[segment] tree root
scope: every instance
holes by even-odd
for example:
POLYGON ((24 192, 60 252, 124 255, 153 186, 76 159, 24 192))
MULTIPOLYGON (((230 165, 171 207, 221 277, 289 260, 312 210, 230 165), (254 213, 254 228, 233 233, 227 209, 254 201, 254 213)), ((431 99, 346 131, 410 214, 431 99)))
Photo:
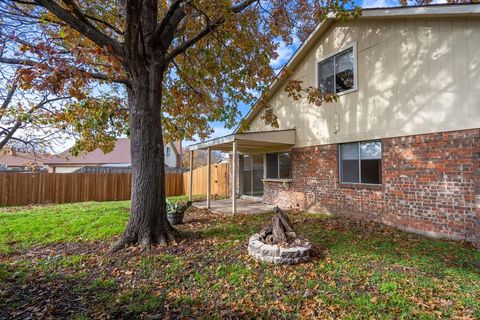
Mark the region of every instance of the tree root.
POLYGON ((119 251, 125 247, 133 242, 130 238, 124 235, 122 235, 122 237, 107 251, 107 255, 110 255, 119 251))
POLYGON ((131 245, 138 243, 141 251, 145 253, 151 252, 153 246, 158 245, 163 247, 168 246, 169 243, 175 243, 178 235, 178 231, 173 227, 169 226, 168 230, 160 233, 154 238, 149 235, 143 237, 139 239, 134 237, 129 236, 125 234, 107 251, 107 255, 110 255, 119 251, 125 248, 126 246, 131 245))

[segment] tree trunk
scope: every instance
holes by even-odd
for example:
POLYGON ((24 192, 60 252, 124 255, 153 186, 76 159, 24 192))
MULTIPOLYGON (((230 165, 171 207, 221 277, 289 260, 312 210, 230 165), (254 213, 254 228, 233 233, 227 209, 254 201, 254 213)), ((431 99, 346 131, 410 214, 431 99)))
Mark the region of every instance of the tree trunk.
POLYGON ((174 241, 174 229, 167 221, 164 180, 165 175, 164 164, 164 151, 161 121, 161 110, 162 84, 164 68, 157 65, 146 67, 139 67, 132 76, 132 87, 128 89, 130 116, 132 176, 132 184, 130 217, 125 231, 119 241, 111 248, 110 252, 116 251, 127 245, 138 243, 142 250, 149 250, 153 244, 167 245, 169 241, 174 241))

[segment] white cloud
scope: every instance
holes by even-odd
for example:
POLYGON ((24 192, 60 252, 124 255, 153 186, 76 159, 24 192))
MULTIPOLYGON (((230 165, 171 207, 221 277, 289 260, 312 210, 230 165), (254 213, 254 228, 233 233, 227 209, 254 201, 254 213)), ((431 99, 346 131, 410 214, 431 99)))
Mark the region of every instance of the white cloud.
MULTIPOLYGON (((362 0, 360 6, 363 8, 372 8, 391 7, 396 7, 400 6, 400 3, 396 0, 362 0)), ((447 0, 432 0, 431 4, 443 4, 447 3, 447 0)), ((406 2, 409 6, 413 6, 417 4, 415 1, 410 0, 406 2)))
POLYGON ((274 69, 278 69, 282 67, 283 67, 292 56, 293 55, 300 44, 299 38, 295 38, 292 44, 288 46, 285 42, 281 41, 280 40, 279 46, 276 51, 278 55, 278 57, 270 62, 270 64, 274 69))
POLYGON ((395 5, 395 1, 389 0, 363 0, 361 3, 361 7, 364 8, 371 8, 388 7, 397 6, 399 5, 398 0, 395 5))

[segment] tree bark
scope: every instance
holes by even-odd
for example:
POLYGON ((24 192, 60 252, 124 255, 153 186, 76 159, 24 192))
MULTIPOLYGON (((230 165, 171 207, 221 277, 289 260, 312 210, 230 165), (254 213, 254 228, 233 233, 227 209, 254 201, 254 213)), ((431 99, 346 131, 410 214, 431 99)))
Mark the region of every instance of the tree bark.
POLYGON ((169 241, 175 241, 174 229, 167 220, 164 181, 165 174, 164 167, 164 151, 162 129, 162 91, 164 75, 168 65, 164 58, 166 53, 164 49, 151 45, 151 39, 157 24, 157 1, 146 1, 127 1, 126 9, 125 56, 124 65, 129 75, 130 85, 127 85, 129 108, 132 172, 132 182, 131 205, 129 221, 123 234, 119 241, 111 248, 110 252, 114 252, 122 248, 126 245, 138 243, 142 250, 150 250, 153 244, 167 245, 169 241))
POLYGON ((128 95, 130 110, 132 177, 132 185, 130 217, 125 231, 119 241, 111 248, 110 252, 114 252, 130 244, 139 244, 142 250, 150 250, 153 244, 167 245, 169 241, 175 241, 174 229, 167 220, 164 181, 165 174, 164 165, 164 151, 161 121, 162 113, 161 109, 162 91, 161 93, 164 69, 161 65, 153 65, 149 67, 139 67, 134 76, 132 87, 128 89, 128 95))

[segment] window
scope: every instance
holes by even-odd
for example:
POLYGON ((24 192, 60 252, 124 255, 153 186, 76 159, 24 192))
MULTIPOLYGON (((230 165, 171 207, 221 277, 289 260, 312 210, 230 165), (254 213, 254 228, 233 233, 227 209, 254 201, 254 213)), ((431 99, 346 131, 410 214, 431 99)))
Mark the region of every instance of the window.
POLYGON ((320 91, 324 93, 340 93, 355 89, 356 85, 355 68, 356 68, 354 47, 352 47, 321 61, 318 64, 318 83, 320 91))
POLYGON ((266 155, 267 165, 267 178, 274 179, 287 179, 291 178, 291 161, 289 153, 271 153, 266 155))
POLYGON ((166 156, 170 156, 170 147, 167 146, 166 149, 166 156))
POLYGON ((353 183, 376 184, 381 184, 381 141, 372 141, 370 142, 361 142, 344 144, 340 145, 340 178, 342 183, 353 183))

